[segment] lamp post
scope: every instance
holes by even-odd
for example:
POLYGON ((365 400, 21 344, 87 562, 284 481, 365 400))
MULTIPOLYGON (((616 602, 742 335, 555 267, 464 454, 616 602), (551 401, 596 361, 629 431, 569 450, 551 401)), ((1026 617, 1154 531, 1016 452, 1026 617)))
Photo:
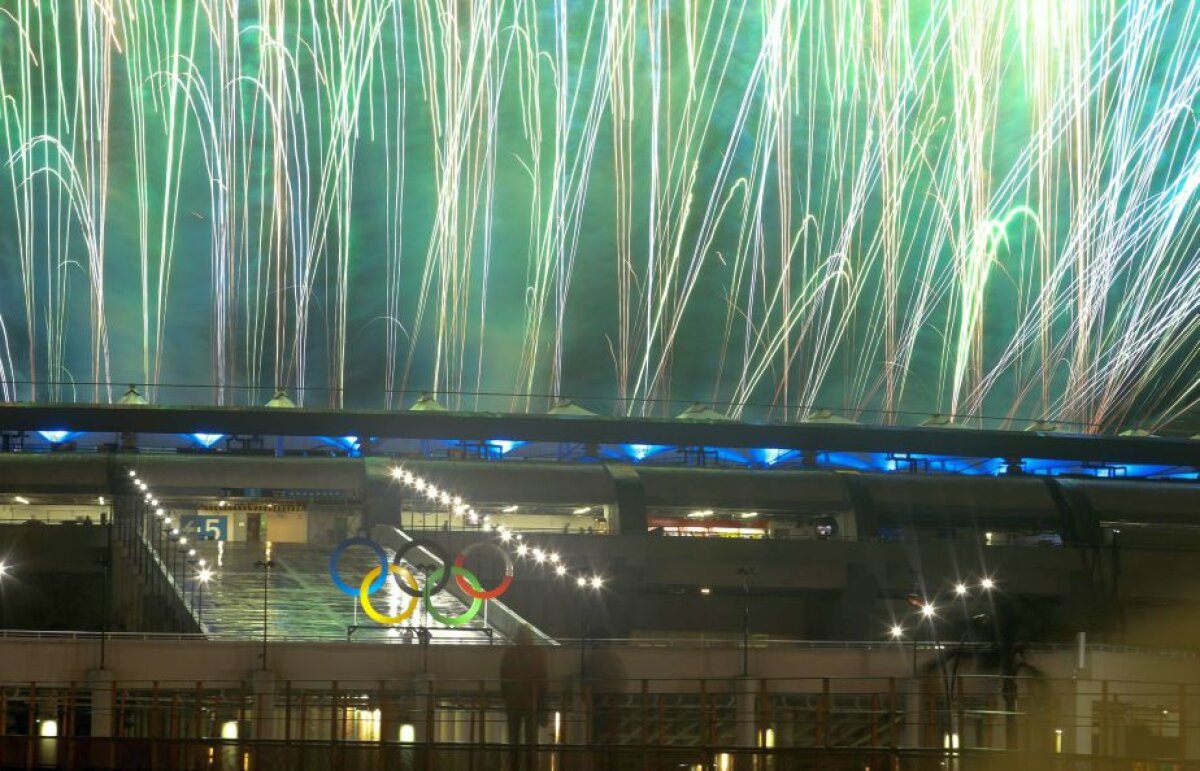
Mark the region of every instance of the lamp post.
MULTIPOLYGON (((106 641, 109 624, 109 594, 112 588, 111 567, 111 561, 107 555, 97 560, 97 564, 104 569, 104 583, 102 589, 102 598, 100 642, 100 653, 99 669, 103 671, 106 667, 106 641)), ((109 535, 110 542, 109 546, 111 555, 111 529, 109 535)))
POLYGON ((268 616, 269 602, 269 580, 270 570, 275 566, 273 561, 268 557, 263 560, 256 561, 255 566, 263 570, 263 605, 262 628, 262 648, 260 656, 263 670, 267 669, 268 657, 267 659, 268 626, 269 620, 268 616))
POLYGON ((756 568, 749 566, 745 566, 737 568, 737 574, 742 577, 743 591, 743 612, 742 677, 748 677, 749 659, 750 618, 749 599, 749 578, 757 574, 756 568))
POLYGON ((203 591, 205 586, 212 577, 212 571, 202 564, 197 575, 197 602, 196 606, 197 612, 197 620, 202 634, 204 633, 203 614, 203 591))
POLYGON ((4 597, 4 584, 5 580, 9 574, 9 568, 5 561, 0 560, 0 630, 6 629, 6 601, 4 597))

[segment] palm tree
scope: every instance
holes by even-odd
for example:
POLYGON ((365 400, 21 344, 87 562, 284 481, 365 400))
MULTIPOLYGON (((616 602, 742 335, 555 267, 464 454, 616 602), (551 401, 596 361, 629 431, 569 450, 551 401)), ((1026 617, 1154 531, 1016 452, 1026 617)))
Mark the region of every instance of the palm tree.
POLYGON ((940 667, 945 677, 948 698, 952 703, 959 664, 965 659, 971 660, 976 671, 995 673, 1001 677, 1001 693, 1006 715, 1006 747, 1013 750, 1018 744, 1018 729, 1017 712, 1020 677, 1040 678, 1043 672, 1031 662, 1032 651, 1038 645, 1046 642, 1053 633, 1053 601, 1039 597, 993 593, 989 597, 990 610, 971 616, 965 616, 949 631, 959 638, 959 644, 954 649, 948 650, 926 668, 940 667), (946 671, 948 660, 953 662, 952 670, 946 671))

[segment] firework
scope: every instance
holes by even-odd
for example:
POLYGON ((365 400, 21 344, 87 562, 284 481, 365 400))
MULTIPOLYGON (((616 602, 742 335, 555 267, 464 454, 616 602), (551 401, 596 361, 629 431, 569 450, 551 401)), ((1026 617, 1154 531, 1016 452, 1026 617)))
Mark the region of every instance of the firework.
POLYGON ((112 400, 114 383, 141 382, 156 402, 259 403, 280 387, 307 405, 400 407, 423 389, 462 409, 544 410, 559 395, 605 402, 613 415, 671 414, 673 400, 704 400, 742 418, 803 419, 818 405, 878 423, 937 411, 980 426, 1043 418, 1099 431, 1133 422, 1159 428, 1194 410, 1200 393, 1200 268, 1197 213, 1200 10, 1190 3, 1001 0, 993 3, 641 0, 361 0, 354 2, 274 0, 7 0, 0 9, 0 112, 5 182, 0 192, 0 394, 5 400, 112 400))

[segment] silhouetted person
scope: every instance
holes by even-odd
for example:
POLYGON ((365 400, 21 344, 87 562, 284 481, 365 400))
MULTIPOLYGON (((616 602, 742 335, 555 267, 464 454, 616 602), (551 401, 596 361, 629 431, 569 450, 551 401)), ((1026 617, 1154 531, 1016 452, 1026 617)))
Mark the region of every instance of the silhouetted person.
POLYGON ((536 768, 536 761, 533 746, 536 741, 541 712, 544 708, 547 686, 547 662, 545 652, 535 645, 532 633, 522 625, 516 636, 515 645, 506 651, 501 662, 501 689, 507 715, 508 739, 511 747, 509 769, 513 771, 536 768))

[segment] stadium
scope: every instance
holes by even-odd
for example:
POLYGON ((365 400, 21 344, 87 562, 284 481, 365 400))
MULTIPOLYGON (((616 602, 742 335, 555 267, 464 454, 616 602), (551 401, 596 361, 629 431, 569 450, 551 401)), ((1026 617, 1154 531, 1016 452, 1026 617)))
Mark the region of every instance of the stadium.
POLYGON ((107 769, 935 769, 1200 768, 1200 270, 1197 214, 1200 12, 1189 3, 659 2, 553 0, 165 3, 10 0, 0 12, 0 743, 0 767, 107 769))

